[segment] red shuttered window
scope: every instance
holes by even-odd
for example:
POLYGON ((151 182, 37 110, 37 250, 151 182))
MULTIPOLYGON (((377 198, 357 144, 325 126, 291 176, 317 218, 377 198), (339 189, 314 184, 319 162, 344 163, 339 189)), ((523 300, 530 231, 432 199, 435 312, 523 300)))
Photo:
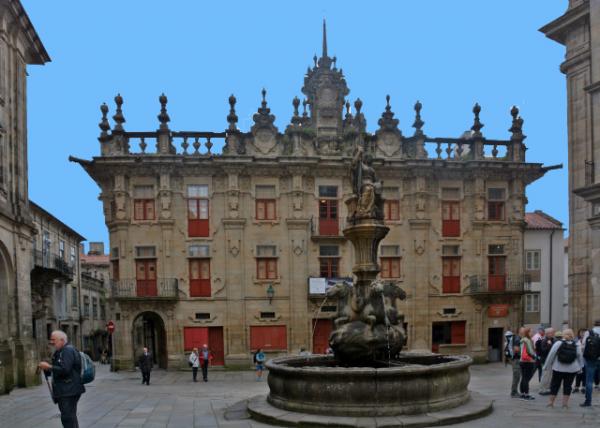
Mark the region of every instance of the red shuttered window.
POLYGON ((387 198, 384 202, 384 219, 387 221, 398 221, 400 218, 400 205, 398 200, 387 200, 387 198))
POLYGON ((189 237, 208 237, 210 232, 209 227, 209 210, 208 187, 207 185, 187 185, 188 232, 189 237))
POLYGON ((488 283, 489 291, 504 291, 506 282, 506 256, 488 256, 488 283))
POLYGON ((380 259, 381 267, 381 273, 380 271, 381 278, 399 278, 401 275, 401 257, 383 257, 380 259))
POLYGON ((461 257, 443 257, 442 260, 443 268, 442 283, 442 287, 443 293, 460 293, 460 265, 461 257))
POLYGON ((256 201, 256 220, 276 220, 276 201, 273 199, 260 199, 256 201))
POLYGON ((190 259, 189 264, 190 294, 191 297, 211 297, 210 263, 210 259, 190 259))
POLYGON ((456 202, 442 201, 442 236, 447 237, 456 237, 460 236, 460 203, 456 202))
POLYGON ((143 260, 136 260, 136 291, 138 297, 148 297, 157 296, 156 266, 156 259, 145 259, 143 260))

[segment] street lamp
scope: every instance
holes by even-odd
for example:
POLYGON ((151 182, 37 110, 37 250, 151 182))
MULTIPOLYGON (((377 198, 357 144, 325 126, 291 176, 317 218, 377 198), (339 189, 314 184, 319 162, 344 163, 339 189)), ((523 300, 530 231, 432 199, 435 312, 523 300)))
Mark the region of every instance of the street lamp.
POLYGON ((269 285, 266 291, 267 296, 269 300, 269 304, 271 304, 273 297, 274 297, 275 291, 272 284, 269 284, 269 285))

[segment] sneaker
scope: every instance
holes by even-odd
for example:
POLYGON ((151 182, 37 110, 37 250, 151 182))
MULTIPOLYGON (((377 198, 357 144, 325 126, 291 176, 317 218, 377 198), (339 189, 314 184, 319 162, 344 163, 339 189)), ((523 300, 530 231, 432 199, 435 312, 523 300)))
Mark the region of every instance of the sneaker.
POLYGON ((591 403, 583 402, 585 403, 581 403, 580 406, 581 407, 591 407, 591 403))
POLYGON ((525 398, 527 400, 535 400, 535 397, 534 397, 530 395, 526 395, 525 398))
POLYGON ((575 393, 579 393, 580 388, 579 387, 575 387, 572 392, 575 393))

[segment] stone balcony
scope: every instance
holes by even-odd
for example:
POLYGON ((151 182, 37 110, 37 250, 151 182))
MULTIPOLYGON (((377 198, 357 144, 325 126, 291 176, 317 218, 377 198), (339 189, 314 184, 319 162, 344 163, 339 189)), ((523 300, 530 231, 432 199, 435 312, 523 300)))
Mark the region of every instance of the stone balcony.
POLYGON ((118 300, 179 300, 179 294, 178 279, 174 278, 161 278, 154 280, 139 280, 133 279, 111 280, 111 298, 118 300))

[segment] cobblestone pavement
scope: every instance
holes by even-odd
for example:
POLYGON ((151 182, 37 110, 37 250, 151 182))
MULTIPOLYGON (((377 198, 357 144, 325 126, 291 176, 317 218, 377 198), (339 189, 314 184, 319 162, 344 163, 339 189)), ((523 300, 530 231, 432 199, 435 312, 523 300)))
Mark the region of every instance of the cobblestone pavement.
MULTIPOLYGON (((158 370, 153 371, 150 386, 141 385, 141 376, 136 372, 125 372, 111 373, 106 366, 98 366, 96 380, 87 389, 80 401, 78 414, 81 427, 107 428, 112 427, 198 427, 257 428, 270 426, 247 420, 226 420, 223 413, 227 407, 247 398, 268 392, 266 381, 256 383, 253 372, 239 372, 215 371, 209 372, 209 382, 191 383, 191 372, 169 372, 158 370)), ((494 412, 485 418, 452 426, 465 428, 510 427, 521 428, 538 427, 549 428, 583 426, 600 427, 600 392, 595 392, 594 407, 585 409, 578 407, 583 400, 582 393, 572 396, 569 410, 546 408, 547 398, 538 396, 532 403, 509 398, 511 369, 501 364, 472 366, 471 388, 494 399, 494 412)), ((47 388, 44 384, 33 388, 13 390, 9 395, 0 396, 0 426, 9 428, 32 427, 47 427, 52 428, 61 426, 57 407, 50 400, 47 388)), ((532 381, 532 392, 536 392, 538 388, 537 379, 532 381)), ((560 407, 560 396, 557 401, 560 407)))

